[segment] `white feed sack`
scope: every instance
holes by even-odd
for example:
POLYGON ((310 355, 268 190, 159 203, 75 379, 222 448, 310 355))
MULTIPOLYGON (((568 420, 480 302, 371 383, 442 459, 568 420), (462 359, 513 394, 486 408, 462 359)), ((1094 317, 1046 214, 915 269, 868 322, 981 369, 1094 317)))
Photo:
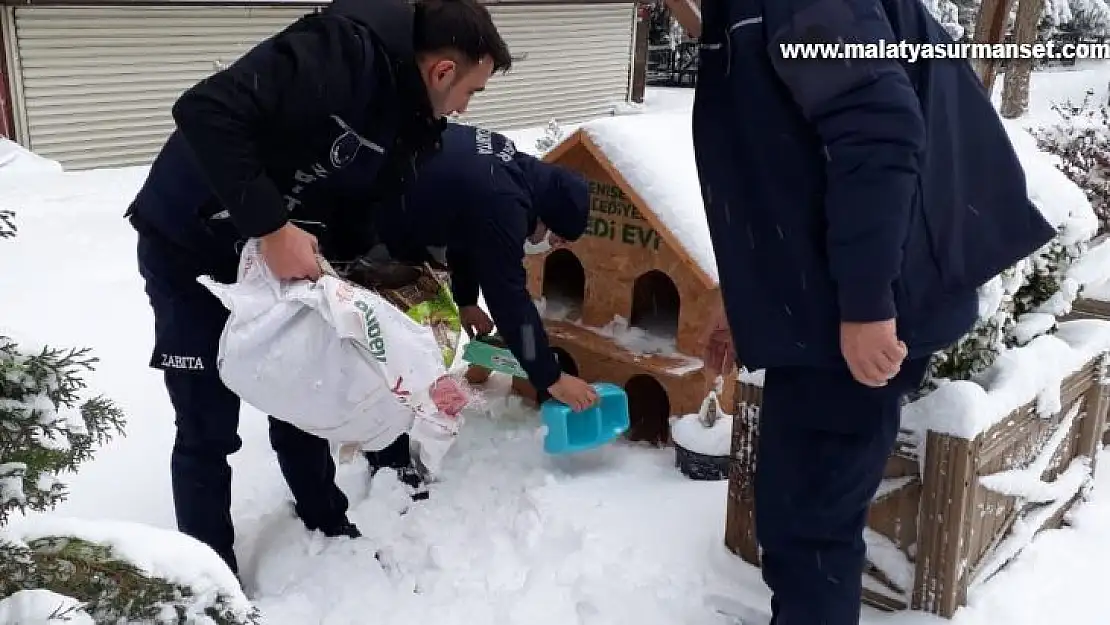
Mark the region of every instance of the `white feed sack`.
POLYGON ((245 401, 264 412, 332 442, 377 452, 408 431, 420 450, 420 462, 434 474, 458 431, 459 417, 446 415, 435 403, 452 406, 446 412, 457 416, 461 391, 447 375, 441 350, 431 329, 415 321, 371 291, 326 273, 318 280, 279 281, 262 259, 258 242, 251 239, 242 251, 237 282, 228 286, 204 277, 198 278, 231 312, 219 344, 218 368, 222 381, 245 401))

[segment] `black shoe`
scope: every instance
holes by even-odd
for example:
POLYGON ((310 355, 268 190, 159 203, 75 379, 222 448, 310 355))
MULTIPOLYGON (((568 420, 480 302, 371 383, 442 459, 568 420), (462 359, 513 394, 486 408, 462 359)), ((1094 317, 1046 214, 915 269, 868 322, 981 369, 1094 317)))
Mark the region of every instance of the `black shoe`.
POLYGON ((321 531, 326 537, 333 538, 343 536, 353 539, 362 538, 362 534, 355 524, 345 518, 337 523, 323 526, 317 528, 309 527, 310 530, 317 531, 321 531))
POLYGON ((311 523, 307 521, 297 513, 294 506, 294 514, 301 519, 307 530, 312 531, 319 531, 327 537, 332 538, 343 536, 353 539, 360 538, 362 535, 357 526, 350 522, 345 515, 336 521, 328 523, 322 524, 311 523))
POLYGON ((422 476, 418 469, 411 465, 397 470, 398 478, 407 488, 406 489, 410 497, 415 501, 421 501, 429 499, 429 492, 422 476))
POLYGON ((409 438, 407 434, 403 434, 395 441, 379 452, 363 452, 367 461, 370 475, 372 479, 380 469, 391 468, 395 470, 400 481, 404 484, 409 495, 414 501, 420 501, 428 499, 429 494, 424 483, 423 475, 416 467, 411 456, 409 438))

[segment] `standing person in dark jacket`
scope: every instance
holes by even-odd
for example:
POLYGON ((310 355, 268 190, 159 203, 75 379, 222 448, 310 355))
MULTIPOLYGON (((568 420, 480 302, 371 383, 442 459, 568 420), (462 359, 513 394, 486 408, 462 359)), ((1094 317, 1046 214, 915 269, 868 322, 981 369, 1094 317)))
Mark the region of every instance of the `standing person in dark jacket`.
MULTIPOLYGON (((254 48, 234 64, 191 88, 172 107, 177 127, 152 165, 149 176, 127 213, 138 233, 138 261, 155 318, 155 345, 151 366, 164 370, 165 383, 176 414, 177 432, 170 464, 179 530, 207 543, 236 571, 228 457, 242 446, 237 430, 241 400, 220 381, 216 361, 218 342, 228 312, 195 278, 203 273, 223 282, 234 282, 242 242, 259 237, 264 259, 279 279, 318 278, 317 252, 332 260, 351 259, 372 246, 369 205, 399 192, 421 155, 437 149, 445 115, 465 110, 471 96, 482 89, 494 71, 508 69, 512 59, 487 10, 473 0, 337 0, 317 14, 307 15, 254 48)), ((271 417, 270 438, 302 523, 329 536, 360 536, 346 516, 348 500, 334 482, 335 469, 328 442, 271 417)))
MULTIPOLYGON (((699 75, 692 118, 695 153, 727 311, 738 360, 750 369, 766 369, 755 482, 756 528, 764 579, 773 592, 771 621, 779 625, 846 625, 859 623, 866 514, 898 432, 901 399, 923 382, 930 356, 954 343, 972 327, 977 315, 976 288, 1052 239, 1054 231, 1027 197, 1025 175, 995 110, 966 60, 903 62, 896 59, 786 59, 779 51, 783 43, 952 42, 919 0, 702 0, 699 75)), ((719 362, 728 345, 711 345, 706 358, 719 362)))
POLYGON ((469 125, 451 123, 443 134, 443 150, 423 164, 403 197, 400 209, 379 211, 381 237, 395 257, 416 260, 430 247, 446 248, 446 258, 452 277, 452 291, 464 326, 471 335, 489 332, 494 324, 542 397, 549 395, 579 411, 591 406, 598 398, 593 386, 562 371, 550 347, 542 321, 527 289, 526 274, 522 262, 526 246, 577 240, 585 231, 588 214, 588 184, 583 176, 518 151, 506 136, 469 125), (478 306, 479 288, 484 295, 493 320, 478 306))

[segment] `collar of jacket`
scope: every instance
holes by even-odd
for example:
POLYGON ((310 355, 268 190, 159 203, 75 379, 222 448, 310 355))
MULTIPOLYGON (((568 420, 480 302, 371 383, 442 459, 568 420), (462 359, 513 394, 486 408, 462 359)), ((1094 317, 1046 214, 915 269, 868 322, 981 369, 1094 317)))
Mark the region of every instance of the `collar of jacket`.
POLYGON ((405 0, 335 0, 324 10, 342 15, 365 25, 379 41, 389 60, 389 68, 397 88, 402 116, 397 138, 411 151, 416 154, 438 150, 446 120, 435 115, 416 61, 414 46, 415 13, 412 4, 405 0))

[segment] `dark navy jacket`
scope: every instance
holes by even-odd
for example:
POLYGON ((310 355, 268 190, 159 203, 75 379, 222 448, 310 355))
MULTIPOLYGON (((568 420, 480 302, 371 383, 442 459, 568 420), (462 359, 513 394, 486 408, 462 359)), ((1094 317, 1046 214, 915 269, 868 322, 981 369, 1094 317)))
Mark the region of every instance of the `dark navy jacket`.
POLYGON ((381 237, 394 257, 411 260, 419 259, 427 247, 445 247, 455 301, 460 307, 477 304, 480 288, 498 331, 529 376, 531 384, 542 393, 559 378, 561 371, 527 288, 527 279, 523 264, 525 239, 534 232, 539 219, 553 232, 574 241, 585 231, 588 209, 588 182, 580 174, 546 163, 516 149, 511 140, 501 134, 467 125, 450 123, 443 135, 442 151, 422 164, 403 197, 403 206, 394 210, 381 210, 378 215, 381 237))
POLYGON ((779 43, 820 42, 952 42, 918 0, 705 0, 702 4, 703 29, 693 125, 697 163, 726 305, 740 361, 747 366, 844 366, 839 344, 839 322, 897 319, 898 331, 915 358, 944 348, 969 331, 977 315, 976 288, 1050 240, 1056 234, 1027 197, 1025 175, 998 116, 966 60, 900 61, 896 59, 785 59, 779 43))
POLYGON ((187 90, 172 108, 177 128, 153 163, 148 178, 129 209, 137 228, 151 230, 188 251, 209 271, 233 277, 239 248, 244 239, 264 235, 291 221, 319 237, 323 254, 332 259, 352 258, 370 248, 372 204, 401 192, 403 179, 413 171, 416 156, 436 148, 444 121, 435 118, 416 65, 413 49, 413 10, 404 0, 338 0, 318 14, 307 15, 251 50, 233 65, 187 90))

